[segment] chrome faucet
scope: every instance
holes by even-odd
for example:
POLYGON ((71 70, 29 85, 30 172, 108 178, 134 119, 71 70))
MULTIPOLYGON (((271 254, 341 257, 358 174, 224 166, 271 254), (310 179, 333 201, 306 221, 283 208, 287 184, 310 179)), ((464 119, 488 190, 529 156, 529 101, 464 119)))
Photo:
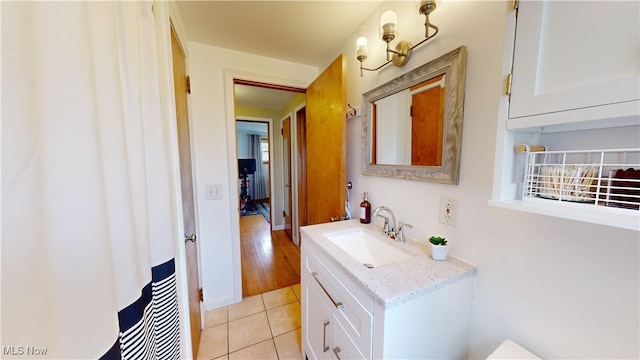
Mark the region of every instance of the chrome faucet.
POLYGON ((391 238, 395 238, 396 224, 395 217, 391 209, 385 206, 380 206, 375 208, 372 214, 372 218, 375 218, 379 216, 384 218, 385 220, 383 229, 383 233, 391 238), (389 217, 378 214, 382 211, 386 211, 388 213, 389 217), (389 223, 389 218, 391 219, 392 225, 389 229, 390 224, 389 223))
POLYGON ((404 222, 401 221, 398 223, 398 227, 396 236, 397 240, 401 242, 405 242, 406 241, 404 237, 404 227, 413 228, 413 226, 404 222))
POLYGON ((409 224, 405 223, 401 221, 396 225, 395 217, 391 209, 385 206, 380 206, 375 208, 372 214, 372 218, 381 217, 385 220, 382 232, 391 238, 401 242, 405 242, 404 233, 404 227, 413 228, 413 226, 409 224), (386 211, 389 216, 385 216, 380 214, 381 211, 386 211), (389 221, 391 218, 391 228, 389 221))

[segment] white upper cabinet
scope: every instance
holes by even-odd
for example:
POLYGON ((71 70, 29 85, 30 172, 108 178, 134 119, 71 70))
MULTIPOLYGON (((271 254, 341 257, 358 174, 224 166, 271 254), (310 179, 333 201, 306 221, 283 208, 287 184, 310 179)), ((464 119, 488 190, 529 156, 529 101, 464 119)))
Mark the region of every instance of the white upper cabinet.
POLYGON ((640 3, 636 1, 520 1, 515 39, 511 94, 507 127, 512 129, 606 119, 610 121, 637 116, 640 112, 640 3))
POLYGON ((517 11, 507 14, 502 72, 510 79, 509 95, 500 99, 500 117, 498 121, 493 195, 490 205, 569 219, 640 231, 640 212, 636 204, 640 202, 638 179, 620 186, 617 179, 617 170, 640 169, 640 1, 524 1, 520 0, 517 11), (550 197, 545 187, 557 180, 566 182, 571 179, 585 181, 584 199, 568 196, 563 191, 550 197), (545 171, 561 167, 565 172, 572 165, 599 166, 597 175, 557 176, 545 181, 545 171), (547 149, 538 157, 530 152, 518 153, 514 149, 519 145, 544 145, 547 149), (629 205, 612 201, 621 191, 628 195, 629 205))

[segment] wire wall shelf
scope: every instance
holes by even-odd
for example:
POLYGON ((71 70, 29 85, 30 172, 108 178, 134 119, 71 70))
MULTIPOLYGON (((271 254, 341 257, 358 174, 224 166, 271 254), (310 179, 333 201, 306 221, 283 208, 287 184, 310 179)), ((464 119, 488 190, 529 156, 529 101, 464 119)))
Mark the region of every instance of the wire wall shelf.
POLYGON ((527 163, 525 169, 525 185, 523 189, 522 199, 530 201, 553 201, 569 204, 578 204, 594 206, 604 206, 638 211, 640 207, 640 149, 616 149, 614 150, 563 151, 527 151, 527 163))

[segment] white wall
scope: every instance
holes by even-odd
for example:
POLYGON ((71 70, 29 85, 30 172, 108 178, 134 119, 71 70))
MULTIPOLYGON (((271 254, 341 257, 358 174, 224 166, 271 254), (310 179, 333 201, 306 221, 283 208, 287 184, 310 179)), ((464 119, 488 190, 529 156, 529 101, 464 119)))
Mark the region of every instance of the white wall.
POLYGON ((233 95, 226 81, 225 74, 234 74, 238 77, 285 85, 306 87, 319 73, 317 68, 223 49, 192 42, 189 46, 188 60, 192 90, 189 100, 191 138, 195 172, 194 183, 196 194, 196 208, 198 220, 199 255, 201 266, 201 282, 204 293, 205 307, 209 309, 230 304, 242 299, 237 285, 240 280, 239 244, 237 201, 238 195, 236 184, 237 165, 230 169, 228 165, 236 163, 235 121, 233 111, 233 95), (204 200, 204 184, 223 184, 223 200, 204 200))
MULTIPOLYGON (((430 18, 441 29, 437 37, 418 48, 405 68, 388 67, 375 73, 365 72, 361 79, 354 53, 355 34, 341 48, 348 58, 348 102, 353 105, 361 103, 361 94, 389 80, 461 45, 468 45, 468 55, 460 182, 458 186, 367 176, 361 176, 360 117, 349 120, 347 131, 347 179, 354 183, 351 207, 357 208, 363 191, 368 191, 372 206, 385 205, 393 209, 397 219, 415 225, 406 235, 424 242, 431 235, 441 235, 450 240, 451 254, 478 266, 473 305, 470 345, 470 358, 484 358, 507 337, 513 339, 543 358, 639 358, 640 240, 637 232, 489 207, 491 191, 499 102, 503 89, 501 72, 505 21, 511 1, 443 1, 430 18), (457 225, 453 227, 438 222, 437 213, 441 194, 457 198, 457 225)), ((380 7, 395 10, 398 16, 400 38, 417 43, 424 35, 423 17, 415 13, 416 5, 408 2, 387 2, 380 7)), ((377 67, 384 58, 384 43, 377 39, 377 12, 363 25, 370 30, 368 67, 377 67)))

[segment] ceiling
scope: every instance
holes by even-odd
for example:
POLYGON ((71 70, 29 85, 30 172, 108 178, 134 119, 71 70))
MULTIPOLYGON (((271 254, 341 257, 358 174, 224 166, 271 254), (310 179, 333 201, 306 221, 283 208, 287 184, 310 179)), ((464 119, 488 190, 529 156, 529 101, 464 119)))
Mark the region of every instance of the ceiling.
MULTIPOLYGON (((348 38, 380 4, 382 0, 320 1, 299 0, 293 1, 192 1, 178 0, 177 5, 184 28, 189 41, 306 65, 317 67, 321 70, 336 56, 336 52, 348 38)), ((236 89, 236 104, 243 106, 281 110, 295 94, 282 91, 243 86, 250 89, 236 89)))
POLYGON ((272 89, 261 87, 245 85, 235 85, 235 102, 237 106, 273 110, 278 111, 283 109, 293 98, 298 93, 294 92, 272 89))

